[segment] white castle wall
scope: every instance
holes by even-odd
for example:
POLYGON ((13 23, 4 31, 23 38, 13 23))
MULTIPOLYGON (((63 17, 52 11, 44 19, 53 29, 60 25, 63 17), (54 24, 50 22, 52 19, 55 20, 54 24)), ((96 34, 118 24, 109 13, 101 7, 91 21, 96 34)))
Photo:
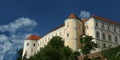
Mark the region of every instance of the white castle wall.
POLYGON ((86 30, 85 31, 85 35, 93 36, 94 39, 92 40, 96 43, 97 43, 99 48, 98 48, 94 51, 91 52, 98 52, 105 49, 109 48, 110 46, 113 47, 120 45, 120 26, 116 25, 100 20, 97 19, 93 17, 90 18, 86 21, 88 22, 82 23, 80 20, 75 18, 70 18, 66 19, 64 23, 65 25, 45 35, 45 36, 38 40, 25 40, 24 44, 23 57, 26 53, 27 58, 28 58, 33 55, 39 51, 40 51, 40 48, 46 46, 44 45, 48 45, 47 44, 53 36, 59 36, 63 38, 65 45, 65 46, 69 46, 73 51, 78 51, 76 50, 80 49, 81 44, 80 43, 79 41, 81 36, 84 34, 83 29, 86 30), (109 41, 108 35, 111 35, 111 41, 109 41), (104 40, 102 34, 104 33, 106 35, 104 40), (97 34, 95 33, 99 32, 100 34, 99 33, 99 38, 97 38, 97 34), (115 41, 115 37, 117 37, 117 42, 115 41), (84 29, 83 24, 84 24, 85 28, 85 29, 84 29), (105 44, 106 47, 102 46, 105 44), (29 46, 26 44, 29 43, 29 46), (97 26, 95 25, 98 24, 97 26), (108 28, 109 25, 109 30, 108 28), (34 45, 35 43, 35 47, 34 45), (105 27, 102 27, 103 26, 105 27))

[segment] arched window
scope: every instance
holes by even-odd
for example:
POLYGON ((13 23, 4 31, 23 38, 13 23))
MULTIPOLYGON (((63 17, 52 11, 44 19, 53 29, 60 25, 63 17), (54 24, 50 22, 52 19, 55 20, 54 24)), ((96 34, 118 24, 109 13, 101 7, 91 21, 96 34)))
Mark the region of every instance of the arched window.
POLYGON ((104 32, 102 38, 105 39, 106 39, 106 34, 104 32))
POLYGON ((115 42, 118 42, 118 37, 116 35, 115 40, 115 42))
POLYGON ((96 32, 96 37, 99 38, 100 38, 100 33, 98 32, 96 32))
POLYGON ((108 35, 109 42, 110 41, 112 40, 112 36, 110 35, 108 35))

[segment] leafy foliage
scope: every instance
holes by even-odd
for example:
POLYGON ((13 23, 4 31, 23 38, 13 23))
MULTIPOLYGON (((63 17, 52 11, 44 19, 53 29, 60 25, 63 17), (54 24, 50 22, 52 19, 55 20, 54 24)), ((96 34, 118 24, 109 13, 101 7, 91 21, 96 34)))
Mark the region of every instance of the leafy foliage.
POLYGON ((61 37, 57 36, 54 36, 48 43, 45 47, 41 48, 39 52, 30 58, 29 60, 77 60, 77 56, 80 55, 78 52, 73 52, 69 47, 65 47, 64 44, 64 42, 61 37))
POLYGON ((97 44, 96 44, 91 40, 93 39, 92 36, 90 36, 86 35, 86 36, 81 38, 80 41, 81 44, 82 42, 82 46, 81 50, 83 51, 80 51, 84 54, 88 54, 92 51, 90 50, 94 50, 97 46, 97 44))
POLYGON ((109 60, 120 60, 120 46, 113 48, 111 48, 107 50, 102 51, 102 55, 109 60))

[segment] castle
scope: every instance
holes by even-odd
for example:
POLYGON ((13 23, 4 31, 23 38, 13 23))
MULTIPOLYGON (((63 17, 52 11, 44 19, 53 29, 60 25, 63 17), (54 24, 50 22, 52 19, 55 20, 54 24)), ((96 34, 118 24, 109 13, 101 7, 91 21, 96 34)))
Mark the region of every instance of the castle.
POLYGON ((59 36, 63 38, 65 46, 69 46, 73 51, 77 51, 80 50, 81 45, 79 41, 81 36, 84 35, 88 35, 93 37, 94 38, 93 40, 96 44, 97 42, 98 48, 96 48, 94 52, 98 52, 105 49, 118 46, 119 44, 120 46, 120 23, 114 22, 105 18, 98 16, 94 15, 87 19, 82 19, 84 20, 79 19, 75 14, 70 14, 70 16, 66 19, 65 20, 64 24, 61 25, 44 36, 42 37, 34 35, 29 36, 24 42, 23 55, 21 56, 25 56, 26 54, 26 58, 30 58, 33 55, 39 51, 40 51, 40 48, 45 46, 50 40, 53 36, 59 36))

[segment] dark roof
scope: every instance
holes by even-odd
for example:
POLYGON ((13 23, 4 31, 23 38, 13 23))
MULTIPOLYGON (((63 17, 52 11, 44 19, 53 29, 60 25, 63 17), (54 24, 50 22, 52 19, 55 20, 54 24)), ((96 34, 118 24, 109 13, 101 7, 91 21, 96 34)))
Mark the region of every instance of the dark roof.
POLYGON ((42 37, 35 35, 31 35, 26 39, 31 40, 38 40, 42 37))
POLYGON ((94 15, 91 17, 93 17, 100 20, 107 22, 120 26, 120 23, 116 22, 113 21, 105 18, 98 16, 94 15))

